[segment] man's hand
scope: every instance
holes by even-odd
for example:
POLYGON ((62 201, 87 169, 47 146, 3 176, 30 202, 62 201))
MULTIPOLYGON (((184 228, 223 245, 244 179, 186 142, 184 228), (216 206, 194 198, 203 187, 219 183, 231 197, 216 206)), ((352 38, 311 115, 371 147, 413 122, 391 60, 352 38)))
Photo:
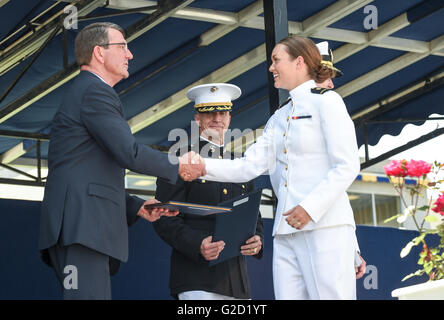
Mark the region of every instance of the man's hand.
POLYGON ((180 212, 178 211, 171 211, 167 209, 163 208, 156 208, 149 210, 145 209, 144 206, 148 204, 160 203, 161 202, 155 199, 151 199, 146 201, 145 201, 141 208, 139 210, 137 215, 142 217, 143 218, 148 221, 153 222, 157 220, 162 216, 175 216, 180 212))
POLYGON ((219 256, 220 252, 224 249, 225 243, 226 242, 222 241, 212 242, 212 236, 209 236, 204 239, 203 240, 201 244, 200 251, 203 257, 208 261, 212 260, 216 260, 219 256))
POLYGON ((259 253, 262 247, 262 243, 260 237, 257 235, 255 235, 247 240, 245 245, 241 246, 241 254, 246 255, 255 255, 259 253))
POLYGON ((186 154, 180 157, 179 158, 179 174, 181 178, 185 181, 191 181, 200 177, 206 174, 204 161, 200 155, 192 151, 191 151, 186 154))
POLYGON ((287 223, 294 228, 301 230, 311 221, 311 218, 304 208, 298 205, 292 209, 284 213, 283 212, 283 216, 288 216, 286 219, 287 223))
POLYGON ((356 277, 356 279, 359 279, 365 274, 366 270, 366 261, 360 255, 360 258, 362 262, 358 267, 355 267, 356 277))

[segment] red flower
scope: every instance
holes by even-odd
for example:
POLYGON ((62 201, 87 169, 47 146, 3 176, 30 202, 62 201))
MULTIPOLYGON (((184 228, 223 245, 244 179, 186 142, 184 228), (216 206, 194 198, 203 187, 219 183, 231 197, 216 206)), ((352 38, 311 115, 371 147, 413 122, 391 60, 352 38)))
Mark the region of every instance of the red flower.
POLYGON ((405 166, 407 170, 407 174, 410 176, 416 177, 420 177, 428 173, 430 173, 432 165, 424 161, 420 160, 418 161, 412 160, 405 165, 405 166))
POLYGON ((434 204, 435 206, 432 210, 437 213, 438 213, 444 216, 444 193, 441 193, 437 200, 436 200, 434 204))
POLYGON ((391 176, 405 177, 407 175, 407 171, 406 167, 407 161, 405 160, 397 161, 399 160, 391 160, 391 161, 388 165, 384 166, 384 168, 386 175, 391 176))

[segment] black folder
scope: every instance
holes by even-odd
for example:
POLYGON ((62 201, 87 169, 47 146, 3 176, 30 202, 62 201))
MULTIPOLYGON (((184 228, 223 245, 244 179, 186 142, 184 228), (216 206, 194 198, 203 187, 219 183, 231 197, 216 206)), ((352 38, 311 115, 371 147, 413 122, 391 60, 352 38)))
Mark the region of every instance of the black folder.
POLYGON ((171 211, 178 211, 182 213, 204 216, 219 213, 227 212, 231 212, 233 210, 227 207, 215 206, 204 205, 189 203, 174 201, 169 201, 169 202, 149 204, 144 206, 145 209, 161 208, 165 208, 171 211))
POLYGON ((225 214, 220 214, 216 215, 216 219, 215 228, 213 236, 213 242, 221 240, 225 241, 225 246, 219 255, 218 259, 210 261, 208 265, 212 266, 228 259, 241 255, 240 251, 245 242, 255 234, 259 208, 261 198, 262 190, 257 190, 241 196, 240 196, 218 204, 219 206, 232 208, 232 212, 225 214))

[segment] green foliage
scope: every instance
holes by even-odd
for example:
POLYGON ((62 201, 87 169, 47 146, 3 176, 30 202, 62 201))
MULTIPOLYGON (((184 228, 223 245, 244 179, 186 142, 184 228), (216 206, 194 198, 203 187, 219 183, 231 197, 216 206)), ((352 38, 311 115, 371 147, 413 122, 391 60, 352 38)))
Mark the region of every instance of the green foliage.
POLYGON ((439 171, 444 168, 444 164, 441 164, 435 161, 431 174, 435 179, 430 182, 426 181, 426 174, 416 178, 416 183, 411 186, 405 186, 403 177, 399 176, 390 176, 387 172, 407 172, 406 165, 408 166, 408 162, 404 160, 399 163, 401 170, 396 171, 396 163, 392 161, 388 169, 386 167, 386 172, 392 184, 399 195, 403 204, 406 209, 403 213, 399 213, 385 220, 384 223, 392 221, 396 219, 400 223, 404 221, 409 216, 412 218, 420 234, 416 237, 407 243, 405 247, 401 250, 400 256, 403 258, 409 254, 412 248, 422 243, 423 249, 419 255, 417 264, 422 267, 415 272, 403 277, 402 282, 415 276, 428 275, 430 281, 444 279, 444 228, 443 217, 435 214, 431 214, 430 210, 433 206, 430 199, 429 205, 419 207, 417 206, 419 198, 422 197, 426 190, 439 190, 444 180, 438 180, 437 176, 439 171), (428 247, 426 240, 426 236, 430 234, 437 234, 440 239, 439 245, 435 247, 428 247), (407 189, 411 199, 409 206, 403 194, 403 189, 407 189), (425 217, 420 221, 416 214, 419 210, 425 212, 425 217), (426 229, 424 226, 425 222, 437 226, 432 229, 426 229))

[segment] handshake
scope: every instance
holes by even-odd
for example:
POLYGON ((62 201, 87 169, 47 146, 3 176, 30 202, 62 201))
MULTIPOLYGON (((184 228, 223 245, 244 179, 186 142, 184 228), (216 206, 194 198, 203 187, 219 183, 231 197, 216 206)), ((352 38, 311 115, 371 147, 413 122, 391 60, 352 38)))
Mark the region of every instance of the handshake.
POLYGON ((179 174, 181 178, 185 181, 191 181, 200 177, 206 175, 205 164, 203 158, 198 154, 192 151, 191 151, 178 158, 179 160, 179 174))

